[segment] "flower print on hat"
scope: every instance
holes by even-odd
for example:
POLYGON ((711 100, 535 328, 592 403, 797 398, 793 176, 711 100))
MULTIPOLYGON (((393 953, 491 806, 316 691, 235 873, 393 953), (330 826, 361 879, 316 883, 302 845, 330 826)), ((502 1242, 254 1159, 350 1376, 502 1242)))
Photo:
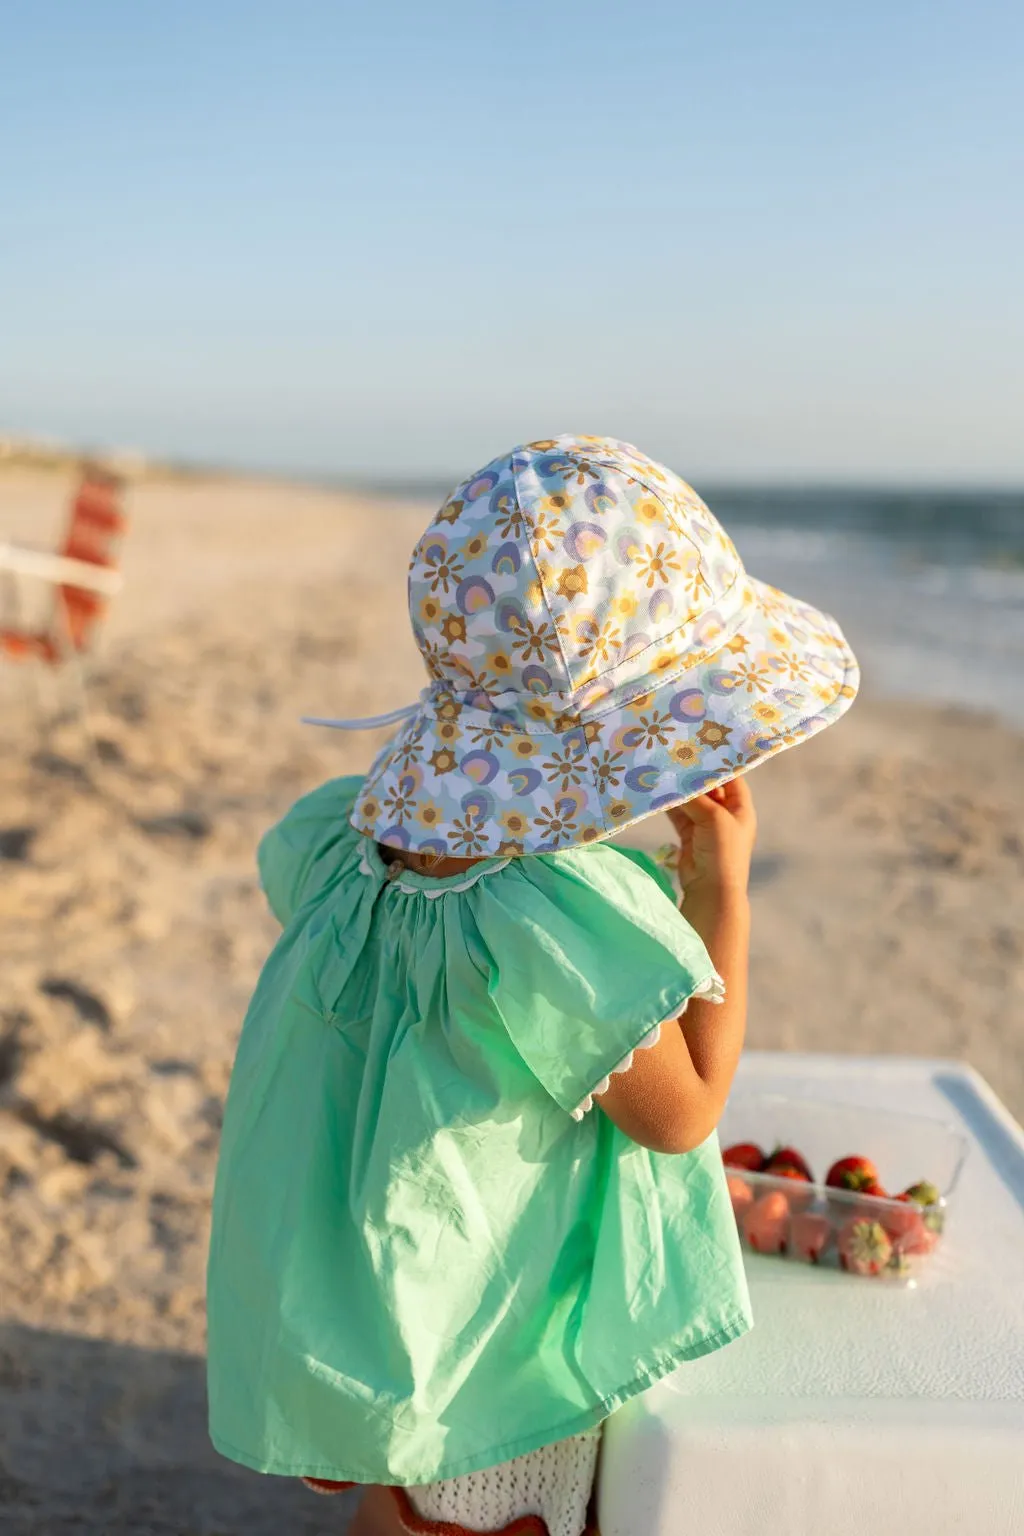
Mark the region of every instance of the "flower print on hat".
POLYGON ((353 824, 377 840, 459 856, 516 856, 581 845, 610 835, 647 815, 700 794, 824 728, 843 714, 857 693, 858 665, 834 620, 748 575, 731 540, 698 495, 671 471, 617 439, 568 435, 527 444, 493 461, 458 487, 439 510, 413 551, 408 580, 410 618, 430 681, 418 704, 377 758, 354 805, 353 824))

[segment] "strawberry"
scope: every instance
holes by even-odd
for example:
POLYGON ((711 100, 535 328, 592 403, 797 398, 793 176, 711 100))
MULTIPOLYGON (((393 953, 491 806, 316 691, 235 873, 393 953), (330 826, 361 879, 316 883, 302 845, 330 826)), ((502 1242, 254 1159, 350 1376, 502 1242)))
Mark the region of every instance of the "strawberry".
POLYGON ((836 1237, 841 1266, 852 1273, 868 1276, 878 1275, 889 1262, 893 1251, 891 1239, 880 1222, 860 1216, 856 1216, 842 1227, 836 1237))
POLYGON ((878 1171, 873 1162, 863 1156, 849 1156, 836 1161, 829 1170, 825 1182, 828 1187, 861 1191, 866 1185, 878 1183, 878 1171))
POLYGON ((771 1173, 772 1177, 792 1181, 795 1186, 804 1185, 803 1189, 795 1187, 785 1192, 791 1208, 795 1210, 803 1209, 814 1201, 814 1192, 807 1175, 795 1167, 783 1166, 764 1170, 771 1173))
POLYGON ((940 1192, 935 1185, 927 1181, 921 1181, 907 1188, 898 1199, 910 1201, 923 1208, 923 1218, 925 1226, 937 1236, 943 1231, 945 1216, 940 1192))
POLYGON ((896 1241, 896 1246, 899 1252, 905 1255, 920 1256, 929 1254, 933 1251, 939 1240, 938 1234, 929 1228, 923 1220, 919 1226, 908 1232, 903 1233, 896 1241))
POLYGON ((896 1197, 901 1204, 898 1208, 893 1204, 879 1217, 894 1245, 894 1257, 926 1255, 932 1251, 938 1240, 937 1234, 929 1229, 921 1212, 904 1194, 896 1197))
POLYGON ((924 1229, 924 1223, 920 1212, 906 1195, 898 1195, 895 1200, 901 1203, 898 1210, 895 1205, 888 1207, 880 1218, 888 1233, 895 1242, 900 1242, 905 1236, 912 1238, 924 1229))
POLYGON ((751 1186, 743 1179, 733 1174, 728 1174, 726 1180, 734 1214, 739 1218, 741 1214, 753 1201, 754 1196, 751 1186))
POLYGON ((790 1228, 790 1245, 793 1252, 806 1261, 817 1264, 832 1238, 832 1227, 827 1217, 809 1212, 796 1212, 792 1217, 790 1228))
POLYGON ((738 1143, 726 1148, 722 1153, 723 1164, 727 1167, 739 1168, 752 1172, 758 1172, 762 1170, 765 1160, 763 1151, 755 1144, 751 1143, 738 1143))
POLYGON ((767 1159, 762 1170, 767 1173, 776 1173, 784 1169, 794 1169, 805 1179, 809 1182, 813 1182, 813 1176, 810 1167, 800 1153, 793 1148, 788 1146, 776 1148, 767 1159))
POLYGON ((869 1220, 882 1220, 882 1216, 876 1216, 872 1208, 873 1201, 877 1199, 889 1200, 891 1197, 878 1181, 874 1180, 866 1184, 857 1191, 858 1197, 865 1197, 862 1204, 859 1198, 853 1209, 862 1215, 866 1215, 869 1220))
POLYGON ((940 1192, 935 1185, 927 1181, 921 1181, 905 1189, 901 1198, 906 1198, 921 1206, 937 1205, 941 1198, 940 1192))
POLYGON ((741 1221, 741 1228, 749 1246, 759 1253, 785 1253, 790 1223, 790 1210, 785 1195, 777 1191, 772 1191, 760 1197, 744 1212, 741 1221))

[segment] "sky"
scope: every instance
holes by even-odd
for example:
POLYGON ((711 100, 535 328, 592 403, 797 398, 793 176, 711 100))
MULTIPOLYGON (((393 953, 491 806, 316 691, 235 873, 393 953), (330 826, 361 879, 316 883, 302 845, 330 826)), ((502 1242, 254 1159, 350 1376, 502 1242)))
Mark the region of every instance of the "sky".
POLYGON ((855 7, 800 0, 609 4, 546 0, 331 3, 187 0, 171 4, 14 0, 3 8, 0 70, 0 431, 43 435, 79 444, 135 447, 179 458, 354 479, 457 478, 518 442, 565 431, 607 433, 637 443, 692 480, 1024 485, 1024 8, 1012 0, 863 0, 855 7))

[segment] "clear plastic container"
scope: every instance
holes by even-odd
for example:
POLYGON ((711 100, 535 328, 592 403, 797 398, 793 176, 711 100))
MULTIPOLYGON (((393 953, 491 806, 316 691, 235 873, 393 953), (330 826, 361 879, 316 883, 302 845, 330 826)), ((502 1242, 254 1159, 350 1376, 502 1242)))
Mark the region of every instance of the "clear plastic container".
POLYGON ((742 1242, 749 1250, 910 1285, 943 1242, 949 1209, 967 1150, 966 1137, 939 1120, 845 1104, 737 1091, 730 1099, 718 1131, 723 1151, 736 1144, 753 1143, 768 1156, 784 1146, 799 1152, 809 1167, 813 1182, 733 1167, 726 1170, 742 1242), (891 1197, 924 1180, 938 1188, 940 1198, 929 1206, 826 1186, 825 1177, 835 1161, 852 1156, 868 1157, 877 1167, 879 1181, 891 1197))

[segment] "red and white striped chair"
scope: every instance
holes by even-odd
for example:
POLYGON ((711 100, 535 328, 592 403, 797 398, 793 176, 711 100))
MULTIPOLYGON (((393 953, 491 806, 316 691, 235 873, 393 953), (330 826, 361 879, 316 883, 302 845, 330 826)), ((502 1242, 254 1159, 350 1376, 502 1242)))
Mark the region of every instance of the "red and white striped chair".
POLYGON ((72 504, 65 535, 58 551, 46 551, 0 542, 0 595, 4 600, 0 612, 0 657, 20 661, 35 661, 56 669, 68 665, 75 673, 83 719, 85 715, 82 658, 92 648, 112 597, 121 589, 122 577, 117 567, 119 543, 127 524, 122 505, 123 485, 117 477, 95 466, 86 466, 72 504), (46 582, 54 595, 47 621, 38 627, 21 623, 20 579, 46 582))

